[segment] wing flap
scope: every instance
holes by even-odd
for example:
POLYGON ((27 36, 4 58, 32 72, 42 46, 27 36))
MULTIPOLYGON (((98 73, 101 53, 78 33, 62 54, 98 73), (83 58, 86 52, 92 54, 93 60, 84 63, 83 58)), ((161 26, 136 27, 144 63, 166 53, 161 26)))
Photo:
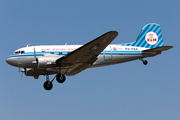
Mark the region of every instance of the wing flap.
POLYGON ((76 74, 84 70, 90 66, 89 64, 85 63, 77 63, 72 66, 70 68, 66 73, 67 76, 71 76, 76 74))

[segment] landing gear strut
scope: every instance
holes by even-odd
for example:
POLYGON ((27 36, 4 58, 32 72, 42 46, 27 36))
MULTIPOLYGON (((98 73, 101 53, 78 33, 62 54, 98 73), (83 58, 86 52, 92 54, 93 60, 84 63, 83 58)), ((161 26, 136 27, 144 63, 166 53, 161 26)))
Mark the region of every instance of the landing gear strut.
POLYGON ((142 59, 144 58, 139 58, 139 60, 143 62, 144 65, 147 65, 149 63, 145 60, 142 59))
MULTIPOLYGON (((64 74, 68 71, 65 72, 65 73, 62 72, 61 65, 60 65, 59 69, 60 67, 59 74, 56 75, 56 78, 57 82, 61 83, 65 82, 66 78, 64 74)), ((67 68, 67 70, 68 70, 68 69, 67 68)))

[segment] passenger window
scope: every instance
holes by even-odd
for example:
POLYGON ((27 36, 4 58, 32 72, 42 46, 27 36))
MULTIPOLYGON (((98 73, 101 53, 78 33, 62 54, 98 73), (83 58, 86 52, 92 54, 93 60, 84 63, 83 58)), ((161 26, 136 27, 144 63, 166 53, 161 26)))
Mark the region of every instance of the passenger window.
POLYGON ((59 55, 62 55, 62 52, 59 52, 59 55))

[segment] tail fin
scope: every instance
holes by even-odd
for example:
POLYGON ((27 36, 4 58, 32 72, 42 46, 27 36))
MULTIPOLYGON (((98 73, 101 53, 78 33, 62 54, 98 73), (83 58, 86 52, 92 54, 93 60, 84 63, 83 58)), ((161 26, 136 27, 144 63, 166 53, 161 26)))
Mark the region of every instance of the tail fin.
POLYGON ((139 35, 137 39, 134 43, 126 44, 121 44, 124 46, 134 46, 138 47, 153 48, 160 47, 164 46, 163 38, 162 35, 160 25, 153 23, 149 24, 148 24, 143 27, 142 30, 139 35))

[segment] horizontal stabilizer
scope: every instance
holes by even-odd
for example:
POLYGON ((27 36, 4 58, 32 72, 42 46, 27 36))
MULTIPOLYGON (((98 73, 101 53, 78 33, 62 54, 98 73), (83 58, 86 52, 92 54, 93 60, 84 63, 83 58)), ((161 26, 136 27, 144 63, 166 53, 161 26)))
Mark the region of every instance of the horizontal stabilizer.
POLYGON ((144 50, 141 52, 151 52, 164 51, 168 50, 174 47, 172 46, 163 46, 161 47, 154 48, 152 49, 144 50))

